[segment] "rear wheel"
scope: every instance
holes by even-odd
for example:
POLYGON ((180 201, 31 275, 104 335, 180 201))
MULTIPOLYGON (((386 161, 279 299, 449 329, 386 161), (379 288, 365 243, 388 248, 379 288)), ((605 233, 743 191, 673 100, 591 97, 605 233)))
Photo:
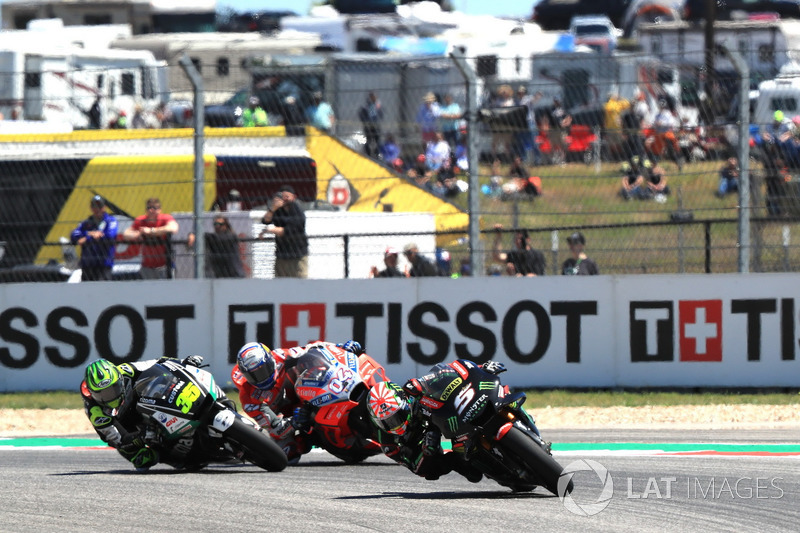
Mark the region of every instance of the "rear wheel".
MULTIPOLYGON (((532 471, 541 485, 554 494, 558 495, 558 484, 563 468, 558 462, 520 429, 513 426, 498 444, 510 452, 532 471)), ((571 492, 574 484, 570 481, 567 487, 567 492, 571 492)))
POLYGON ((275 472, 285 469, 288 463, 285 453, 270 437, 237 417, 229 428, 223 434, 225 439, 234 443, 243 453, 244 459, 268 471, 275 472))

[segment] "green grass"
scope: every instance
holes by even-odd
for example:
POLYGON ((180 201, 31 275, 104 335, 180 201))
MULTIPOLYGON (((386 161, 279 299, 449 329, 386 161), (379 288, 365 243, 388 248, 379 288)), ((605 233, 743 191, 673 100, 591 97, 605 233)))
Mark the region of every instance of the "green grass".
MULTIPOLYGON (((777 392, 773 391, 740 393, 705 390, 697 392, 671 391, 654 392, 605 390, 585 391, 556 389, 527 391, 526 408, 557 407, 610 407, 614 406, 679 405, 753 404, 760 405, 787 405, 800 404, 800 395, 797 390, 777 392)), ((53 391, 49 392, 0 393, 0 409, 81 409, 83 405, 80 395, 76 392, 66 391, 53 391)), ((226 391, 229 397, 238 401, 238 395, 233 391, 226 391)))
MULTIPOLYGON (((622 173, 618 162, 604 163, 598 167, 577 162, 559 166, 529 167, 530 173, 541 177, 545 193, 532 201, 506 201, 481 195, 480 203, 482 230, 489 233, 496 222, 510 229, 515 225, 531 229, 532 245, 544 251, 551 250, 551 229, 641 223, 668 222, 672 213, 679 210, 690 210, 695 220, 737 220, 738 214, 736 194, 720 199, 715 196, 723 160, 713 160, 686 164, 681 174, 671 160, 663 163, 672 193, 663 205, 653 201, 624 201, 619 195, 622 173)), ((633 226, 614 228, 583 229, 587 239, 587 252, 599 265, 604 274, 705 272, 705 229, 701 223, 685 226, 633 226)), ((800 247, 794 237, 800 232, 800 225, 785 219, 754 227, 752 271, 776 271, 800 263, 800 247), (788 250, 782 246, 784 226, 788 226, 793 234, 788 250)), ((710 224, 711 252, 711 272, 736 272, 738 267, 737 226, 735 222, 710 224)), ((762 184, 761 192, 753 197, 753 217, 765 216, 762 184)), ((558 265, 568 256, 565 239, 568 230, 559 234, 560 246, 555 259, 558 265)), ((489 165, 480 166, 480 184, 488 184, 491 173, 489 165)), ((468 255, 466 247, 453 246, 448 249, 457 257, 468 255)), ((460 195, 455 201, 466 209, 467 195, 460 195)), ((758 177, 759 165, 752 164, 752 178, 758 177)), ((511 234, 504 238, 504 247, 511 247, 511 234)), ((490 250, 492 238, 490 233, 483 238, 490 250)), ((553 257, 548 254, 548 274, 552 269, 553 257)), ((509 168, 503 165, 499 174, 506 176, 509 168)))

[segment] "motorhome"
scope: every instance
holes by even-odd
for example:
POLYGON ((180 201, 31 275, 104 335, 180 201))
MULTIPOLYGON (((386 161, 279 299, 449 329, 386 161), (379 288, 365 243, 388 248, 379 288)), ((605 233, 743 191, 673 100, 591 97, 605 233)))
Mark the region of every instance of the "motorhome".
POLYGON ((104 49, 88 49, 70 46, 53 46, 48 43, 16 45, 0 38, 0 112, 7 118, 70 124, 76 130, 90 127, 89 112, 96 99, 100 98, 101 124, 123 112, 131 118, 137 105, 152 109, 168 99, 166 78, 167 73, 163 63, 156 61, 151 53, 144 51, 124 51, 104 49))

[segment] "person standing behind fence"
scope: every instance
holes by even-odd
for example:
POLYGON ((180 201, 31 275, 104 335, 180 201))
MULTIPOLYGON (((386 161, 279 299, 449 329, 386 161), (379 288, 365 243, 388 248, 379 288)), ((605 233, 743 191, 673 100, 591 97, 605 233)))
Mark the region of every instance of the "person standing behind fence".
POLYGON ((528 277, 541 276, 545 275, 546 265, 544 255, 541 251, 537 250, 532 247, 529 235, 526 229, 517 229, 514 236, 514 248, 506 252, 501 251, 502 228, 502 224, 495 224, 495 236, 493 248, 493 256, 496 261, 506 265, 506 271, 511 275, 519 277, 528 277))
POLYGON ((567 240, 572 256, 562 263, 562 275, 599 275, 599 269, 596 263, 586 255, 584 250, 585 244, 585 239, 581 232, 575 232, 568 237, 567 240))
POLYGON ((439 272, 436 266, 429 260, 419 254, 418 248, 415 243, 408 243, 404 248, 404 254, 411 266, 407 275, 410 277, 423 277, 438 276, 439 272))
POLYGON ((463 113, 459 104, 454 101, 452 95, 448 93, 444 97, 444 104, 440 109, 440 121, 441 131, 445 140, 450 146, 454 150, 458 143, 459 137, 460 125, 463 113))
POLYGON ((242 111, 242 127, 264 127, 269 125, 268 116, 265 110, 261 107, 259 98, 255 96, 251 96, 248 101, 248 107, 242 111))
POLYGON ((161 202, 159 198, 151 197, 146 202, 146 214, 136 217, 131 226, 124 231, 122 240, 135 244, 129 247, 125 252, 117 253, 116 258, 126 258, 135 256, 141 253, 142 259, 140 274, 143 279, 170 279, 174 277, 174 266, 171 240, 173 235, 177 233, 179 228, 177 221, 169 214, 161 213, 161 202))
MULTIPOLYGON (((229 220, 225 217, 219 216, 214 219, 214 233, 205 233, 206 275, 215 278, 245 278, 245 272, 241 255, 239 236, 233 230, 229 220)), ((196 238, 194 233, 189 233, 187 240, 187 247, 193 250, 196 238)))
POLYGON ((313 104, 307 108, 306 113, 308 123, 312 126, 328 134, 332 134, 335 126, 335 117, 334 112, 329 103, 323 101, 323 94, 318 91, 313 94, 313 104))
POLYGON ((365 103, 359 111, 359 118, 362 123, 366 140, 365 151, 366 155, 370 157, 377 157, 380 147, 381 127, 381 123, 383 119, 383 112, 382 105, 375 92, 369 92, 365 103))
POLYGON ((266 227, 259 236, 263 238, 264 233, 271 233, 275 235, 276 258, 275 273, 275 278, 300 278, 304 279, 308 277, 308 238, 306 232, 306 216, 297 201, 297 197, 294 188, 289 185, 283 185, 273 199, 269 209, 262 218, 262 222, 266 227))
POLYGON ((112 271, 115 253, 115 243, 118 230, 118 226, 116 218, 105 211, 105 201, 100 195, 96 195, 89 201, 92 214, 77 227, 71 234, 71 242, 82 247, 80 263, 82 281, 107 281, 112 279, 112 271))
POLYGON ((392 247, 387 247, 384 254, 384 259, 385 269, 378 271, 378 267, 374 266, 372 267, 370 273, 370 277, 375 278, 382 278, 405 277, 405 275, 398 268, 398 258, 399 254, 398 250, 392 247))
POLYGON ((420 107, 417 114, 416 119, 417 124, 420 129, 421 133, 423 148, 428 143, 435 140, 435 136, 439 129, 439 119, 441 111, 439 106, 436 101, 436 97, 433 92, 428 92, 423 98, 423 102, 420 107))

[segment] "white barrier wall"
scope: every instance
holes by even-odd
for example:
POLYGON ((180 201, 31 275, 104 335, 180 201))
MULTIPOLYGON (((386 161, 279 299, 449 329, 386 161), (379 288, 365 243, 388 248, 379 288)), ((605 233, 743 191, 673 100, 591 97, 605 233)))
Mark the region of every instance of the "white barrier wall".
POLYGON ((518 387, 689 387, 701 386, 748 387, 800 387, 800 363, 798 359, 798 312, 800 308, 800 275, 794 274, 560 277, 524 278, 441 278, 366 280, 186 280, 101 283, 0 285, 0 391, 77 388, 86 365, 99 356, 118 362, 172 355, 202 354, 221 383, 229 384, 232 359, 240 345, 256 339, 270 346, 289 346, 319 339, 343 341, 353 337, 363 342, 369 353, 386 366, 388 375, 397 382, 422 374, 435 363, 465 356, 479 362, 495 358, 508 366, 503 382, 518 387))

